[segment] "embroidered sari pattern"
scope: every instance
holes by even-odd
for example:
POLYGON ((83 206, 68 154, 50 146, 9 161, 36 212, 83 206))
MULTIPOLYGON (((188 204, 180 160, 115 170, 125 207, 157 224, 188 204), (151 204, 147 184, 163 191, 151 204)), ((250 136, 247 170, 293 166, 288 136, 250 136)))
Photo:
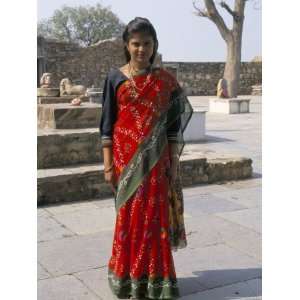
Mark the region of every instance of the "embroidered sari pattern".
MULTIPOLYGON (((118 112, 113 133, 113 159, 118 183, 116 201, 116 220, 112 251, 108 266, 108 277, 110 286, 114 294, 121 299, 125 299, 130 296, 137 297, 145 296, 151 299, 174 299, 179 297, 176 275, 172 253, 172 232, 170 224, 177 225, 176 233, 181 232, 181 239, 185 239, 184 228, 180 228, 176 222, 170 206, 178 210, 183 209, 178 201, 171 203, 171 196, 175 191, 171 189, 167 172, 170 167, 170 151, 166 135, 167 113, 170 106, 170 94, 177 86, 177 81, 164 70, 160 69, 152 72, 150 83, 140 92, 137 99, 133 98, 130 92, 129 81, 123 82, 119 87, 117 93, 118 112)), ((146 75, 140 75, 133 78, 138 87, 142 86, 146 75)))

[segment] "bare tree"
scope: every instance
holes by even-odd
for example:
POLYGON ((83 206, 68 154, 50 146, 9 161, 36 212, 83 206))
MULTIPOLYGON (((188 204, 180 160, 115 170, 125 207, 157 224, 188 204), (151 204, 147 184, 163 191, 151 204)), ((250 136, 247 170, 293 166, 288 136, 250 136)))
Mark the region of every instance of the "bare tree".
POLYGON ((230 8, 230 6, 224 1, 219 2, 219 5, 224 9, 232 16, 233 20, 233 24, 232 29, 229 29, 217 9, 214 1, 210 0, 203 0, 206 8, 200 8, 196 5, 196 1, 193 1, 193 5, 196 10, 196 15, 201 17, 205 17, 212 21, 217 27, 222 37, 227 45, 227 55, 224 73, 223 78, 227 81, 228 87, 228 97, 236 97, 238 92, 239 86, 240 71, 241 55, 242 37, 244 18, 244 13, 246 2, 248 0, 235 0, 234 9, 230 8))

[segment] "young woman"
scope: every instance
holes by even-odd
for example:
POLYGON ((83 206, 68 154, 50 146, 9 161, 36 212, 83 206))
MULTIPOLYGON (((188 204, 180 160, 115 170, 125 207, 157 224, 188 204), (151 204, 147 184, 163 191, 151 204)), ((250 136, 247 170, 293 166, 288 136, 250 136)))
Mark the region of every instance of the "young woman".
POLYGON ((158 43, 155 29, 146 18, 135 18, 127 26, 123 34, 124 48, 127 64, 120 68, 111 69, 105 80, 102 103, 102 115, 100 125, 100 131, 103 150, 105 181, 110 184, 115 194, 116 219, 111 258, 108 264, 108 279, 112 292, 120 299, 175 299, 179 297, 179 292, 173 259, 171 250, 186 247, 186 239, 183 218, 183 201, 181 183, 179 175, 179 160, 184 144, 183 133, 193 113, 192 107, 175 78, 163 68, 153 67, 154 60, 158 49, 158 43))

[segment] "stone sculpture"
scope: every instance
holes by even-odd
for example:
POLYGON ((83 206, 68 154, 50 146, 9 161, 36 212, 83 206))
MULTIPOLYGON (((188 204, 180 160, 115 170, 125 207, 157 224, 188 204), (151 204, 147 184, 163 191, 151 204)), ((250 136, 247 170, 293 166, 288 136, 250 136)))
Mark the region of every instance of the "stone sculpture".
POLYGON ((86 87, 85 87, 82 85, 73 85, 71 80, 69 78, 65 78, 61 80, 60 85, 60 96, 68 95, 72 95, 77 96, 71 101, 71 105, 76 106, 82 105, 81 104, 81 100, 86 94, 86 87))
POLYGON ((217 97, 222 98, 228 98, 227 81, 223 78, 218 81, 217 90, 217 97))
POLYGON ((69 78, 65 78, 61 80, 60 85, 60 96, 69 95, 84 96, 86 93, 86 88, 82 85, 73 85, 71 80, 69 78))
POLYGON ((53 87, 52 80, 52 73, 43 73, 43 74, 40 80, 40 88, 49 88, 53 87))
POLYGON ((58 88, 54 88, 53 85, 52 77, 52 73, 43 73, 42 77, 40 79, 40 88, 37 89, 37 96, 40 97, 58 97, 60 92, 58 88))

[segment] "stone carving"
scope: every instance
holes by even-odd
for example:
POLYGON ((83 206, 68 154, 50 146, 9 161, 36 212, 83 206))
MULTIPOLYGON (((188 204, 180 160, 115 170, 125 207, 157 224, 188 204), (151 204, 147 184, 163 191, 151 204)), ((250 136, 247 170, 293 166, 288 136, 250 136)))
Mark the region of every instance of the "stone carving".
POLYGON ((82 85, 73 85, 71 80, 69 78, 65 78, 61 80, 60 85, 60 96, 69 95, 84 96, 86 93, 86 88, 82 85))
POLYGON ((37 96, 40 97, 54 97, 59 96, 59 89, 53 87, 52 74, 53 73, 43 73, 43 74, 40 80, 40 88, 37 89, 37 96))
POLYGON ((218 81, 217 90, 217 97, 222 98, 228 98, 227 81, 223 78, 218 81))
POLYGON ((40 80, 40 88, 49 88, 53 87, 52 78, 52 73, 43 73, 43 74, 40 80))

